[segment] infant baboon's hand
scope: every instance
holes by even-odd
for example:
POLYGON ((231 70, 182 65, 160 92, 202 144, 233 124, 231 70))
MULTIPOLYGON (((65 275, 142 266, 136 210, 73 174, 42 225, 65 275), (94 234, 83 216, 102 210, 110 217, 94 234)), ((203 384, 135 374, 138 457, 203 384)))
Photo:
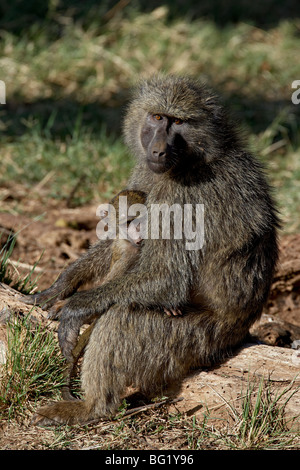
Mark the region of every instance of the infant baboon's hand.
POLYGON ((40 306, 43 310, 48 310, 58 299, 58 295, 55 291, 54 293, 50 288, 39 293, 23 296, 19 299, 26 304, 32 305, 36 305, 40 306))
POLYGON ((182 316, 182 311, 180 309, 176 308, 177 309, 173 308, 169 308, 171 309, 164 308, 164 312, 168 315, 167 316, 171 317, 172 316, 182 316))

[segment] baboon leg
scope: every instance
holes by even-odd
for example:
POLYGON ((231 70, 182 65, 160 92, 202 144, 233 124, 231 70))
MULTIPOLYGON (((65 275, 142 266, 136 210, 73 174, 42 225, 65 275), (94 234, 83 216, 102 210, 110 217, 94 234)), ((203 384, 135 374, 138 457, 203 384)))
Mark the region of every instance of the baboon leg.
POLYGON ((91 416, 91 412, 87 407, 87 403, 84 401, 74 400, 76 401, 64 401, 58 402, 39 408, 33 417, 31 423, 38 426, 50 426, 64 424, 80 424, 89 421, 89 417, 91 416))
POLYGON ((66 367, 63 372, 64 384, 61 391, 62 397, 64 400, 69 401, 78 400, 73 395, 71 391, 71 379, 73 375, 74 371, 75 365, 73 362, 68 362, 67 366, 66 367))
MULTIPOLYGON (((132 386, 148 397, 158 396, 175 383, 178 391, 181 380, 191 368, 208 364, 214 353, 219 356, 224 348, 224 339, 228 336, 231 326, 224 323, 220 326, 218 319, 209 311, 187 313, 181 317, 167 316, 161 311, 151 311, 144 308, 130 308, 115 306, 98 319, 92 332, 84 356, 82 370, 82 386, 86 399, 82 402, 61 402, 38 410, 37 415, 42 415, 41 421, 35 424, 55 422, 80 423, 100 418, 110 418, 116 413, 128 386, 132 386)), ((233 342, 238 342, 238 336, 233 342)))
POLYGON ((75 368, 77 363, 85 348, 88 343, 91 333, 94 327, 96 322, 94 321, 80 336, 76 345, 72 352, 73 360, 68 362, 63 374, 64 374, 64 385, 62 389, 62 395, 63 399, 69 401, 76 400, 76 398, 72 395, 71 390, 71 379, 74 373, 75 368))
MULTIPOLYGON (((53 285, 44 291, 23 297, 22 300, 25 304, 37 305, 41 306, 44 310, 49 310, 57 301, 65 299, 73 295, 79 287, 83 287, 86 283, 93 282, 99 283, 110 270, 111 258, 111 248, 112 240, 100 240, 89 248, 90 249, 79 258, 68 266, 60 275, 53 285)), ((58 304, 59 308, 52 309, 49 313, 49 318, 53 319, 57 319, 62 306, 58 304)))
POLYGON ((109 418, 114 415, 121 401, 121 397, 126 387, 125 371, 124 366, 127 358, 123 358, 122 363, 118 364, 118 357, 122 355, 122 341, 118 341, 118 337, 114 335, 110 338, 110 312, 106 312, 97 322, 92 331, 84 356, 82 370, 82 387, 86 398, 82 401, 63 401, 51 404, 38 409, 32 420, 32 424, 43 426, 61 424, 76 424, 84 423, 97 418, 109 418), (114 347, 117 351, 114 355, 114 347))
POLYGON ((83 423, 89 420, 92 412, 92 403, 88 403, 87 401, 80 401, 73 396, 70 389, 70 382, 77 362, 88 342, 94 325, 94 321, 84 332, 81 336, 76 346, 73 351, 73 361, 69 362, 68 363, 64 372, 64 379, 65 383, 62 389, 62 396, 64 401, 55 403, 38 409, 32 420, 32 424, 42 426, 62 424, 78 424, 83 423))

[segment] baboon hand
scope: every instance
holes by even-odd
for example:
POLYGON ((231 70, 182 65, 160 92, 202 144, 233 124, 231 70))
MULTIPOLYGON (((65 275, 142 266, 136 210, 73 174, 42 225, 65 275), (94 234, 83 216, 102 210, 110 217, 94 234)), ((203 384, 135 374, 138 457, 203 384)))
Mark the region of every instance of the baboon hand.
POLYGON ((87 302, 84 307, 80 306, 83 304, 79 300, 84 293, 75 294, 68 300, 61 303, 59 302, 60 309, 58 313, 60 324, 58 330, 58 337, 60 346, 62 353, 66 358, 69 361, 73 360, 72 352, 77 343, 77 341, 81 326, 85 324, 90 324, 96 316, 95 314, 91 314, 89 309, 87 308, 88 304, 87 302))
POLYGON ((60 323, 58 330, 58 339, 62 354, 66 358, 68 362, 73 362, 73 357, 72 352, 77 343, 78 337, 80 330, 81 322, 78 321, 78 319, 67 320, 63 318, 60 323))
POLYGON ((48 310, 58 299, 59 298, 57 292, 52 292, 51 288, 50 288, 38 293, 30 295, 22 296, 21 300, 26 304, 32 305, 36 305, 40 306, 43 310, 48 310))
POLYGON ((60 318, 62 311, 62 310, 65 305, 67 301, 68 300, 58 300, 48 311, 48 319, 54 320, 58 320, 60 318))
POLYGON ((177 309, 173 308, 164 308, 164 312, 165 312, 167 316, 171 317, 172 316, 182 316, 182 311, 180 309, 176 308, 177 309))

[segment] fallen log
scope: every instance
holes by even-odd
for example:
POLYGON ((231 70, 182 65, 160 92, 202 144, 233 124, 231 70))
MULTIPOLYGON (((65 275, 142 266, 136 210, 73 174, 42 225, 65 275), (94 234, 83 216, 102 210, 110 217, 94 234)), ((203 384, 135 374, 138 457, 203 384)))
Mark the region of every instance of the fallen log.
POLYGON ((5 284, 0 282, 0 365, 5 363, 6 357, 8 339, 7 338, 7 326, 8 322, 13 320, 17 315, 21 318, 28 317, 32 323, 36 325, 39 324, 48 329, 55 331, 57 328, 57 322, 51 322, 47 317, 47 313, 40 308, 39 307, 25 304, 22 300, 23 295, 19 292, 5 284))
POLYGON ((271 346, 292 347, 294 341, 300 340, 300 326, 293 324, 282 319, 277 315, 263 314, 259 320, 253 325, 250 331, 252 337, 258 341, 271 346))
POLYGON ((259 344, 246 344, 236 352, 236 354, 217 366, 209 369, 196 371, 183 381, 182 388, 180 395, 184 399, 177 403, 173 408, 180 412, 201 417, 207 417, 211 423, 238 419, 242 414, 243 403, 248 396, 255 403, 259 389, 263 385, 268 392, 268 399, 278 400, 278 404, 284 407, 284 413, 286 424, 294 429, 300 429, 300 350, 296 350, 259 344))

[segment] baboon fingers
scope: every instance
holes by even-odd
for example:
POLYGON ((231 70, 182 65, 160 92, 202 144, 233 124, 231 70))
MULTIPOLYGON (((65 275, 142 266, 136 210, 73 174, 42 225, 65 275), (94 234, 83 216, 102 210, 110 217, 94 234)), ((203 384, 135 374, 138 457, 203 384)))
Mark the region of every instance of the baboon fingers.
POLYGON ((45 415, 44 414, 43 410, 41 407, 40 411, 35 414, 34 415, 31 421, 31 424, 36 426, 43 427, 51 426, 56 425, 62 424, 64 423, 60 421, 53 418, 49 418, 45 415))
POLYGON ((71 390, 70 392, 70 387, 66 385, 62 387, 62 392, 61 392, 63 400, 68 401, 77 401, 78 399, 72 395, 71 390))
POLYGON ((178 309, 174 310, 176 309, 172 309, 172 312, 174 316, 181 316, 182 314, 181 310, 178 309))
POLYGON ((26 304, 31 305, 36 305, 36 299, 35 294, 31 294, 33 295, 26 295, 18 296, 17 299, 18 300, 26 304))
POLYGON ((72 352, 76 345, 79 333, 80 327, 78 326, 74 326, 67 322, 67 327, 64 323, 60 323, 58 331, 58 335, 59 343, 62 353, 69 363, 72 363, 74 360, 73 354, 72 352))
POLYGON ((168 309, 164 308, 164 312, 165 312, 167 316, 171 317, 172 315, 172 314, 168 309))
POLYGON ((62 309, 66 303, 66 300, 58 300, 48 311, 48 319, 54 320, 58 320, 60 317, 60 313, 62 309))
POLYGON ((37 305, 44 310, 48 310, 56 301, 57 300, 57 296, 51 297, 51 294, 47 293, 47 291, 42 291, 44 292, 24 296, 20 297, 20 301, 28 305, 37 305))
POLYGON ((173 308, 170 309, 164 308, 164 312, 168 315, 167 316, 171 317, 172 316, 182 316, 182 314, 181 310, 177 309, 173 309, 173 308))

